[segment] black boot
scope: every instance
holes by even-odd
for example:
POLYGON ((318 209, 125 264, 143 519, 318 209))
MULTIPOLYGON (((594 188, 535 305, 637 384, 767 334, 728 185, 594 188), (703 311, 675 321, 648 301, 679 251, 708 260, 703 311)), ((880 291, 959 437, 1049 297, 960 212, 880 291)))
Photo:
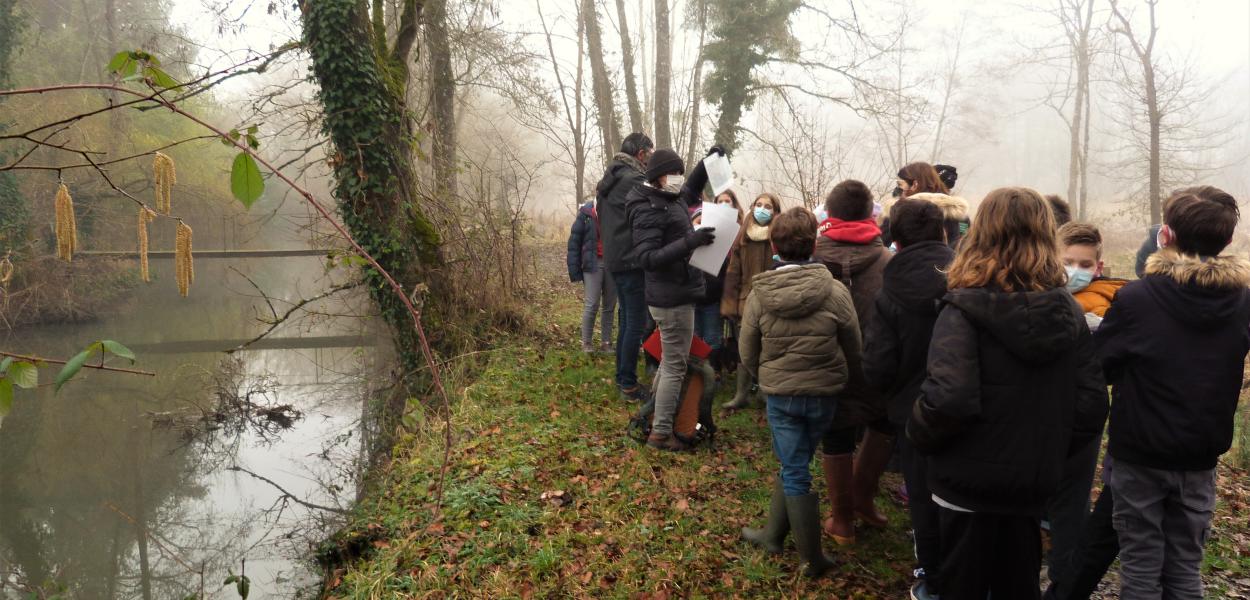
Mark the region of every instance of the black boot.
POLYGON ((817 494, 810 493, 803 496, 786 496, 785 500, 789 521, 797 549, 805 565, 804 574, 811 578, 817 578, 823 575, 834 566, 833 561, 824 554, 821 543, 822 534, 817 494))
POLYGON ((771 497, 767 522, 763 529, 742 528, 742 538, 763 549, 770 554, 780 554, 783 550, 783 543, 790 530, 789 518, 787 513, 786 500, 781 480, 776 480, 771 497))

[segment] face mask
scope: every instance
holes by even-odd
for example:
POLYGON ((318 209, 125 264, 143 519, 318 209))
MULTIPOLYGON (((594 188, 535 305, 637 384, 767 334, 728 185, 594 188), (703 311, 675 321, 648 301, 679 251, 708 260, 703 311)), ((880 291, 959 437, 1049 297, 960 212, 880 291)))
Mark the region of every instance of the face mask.
POLYGON ((667 191, 675 193, 680 191, 685 181, 684 176, 678 175, 670 175, 666 177, 666 182, 663 188, 667 191))
POLYGON ((1071 266, 1064 266, 1068 276, 1066 287, 1070 293, 1076 293, 1081 291, 1088 287, 1093 280, 1094 274, 1092 270, 1082 269, 1071 266))
POLYGON ((761 207, 755 207, 753 211, 754 220, 761 225, 767 225, 770 223, 772 216, 772 212, 770 209, 761 207))

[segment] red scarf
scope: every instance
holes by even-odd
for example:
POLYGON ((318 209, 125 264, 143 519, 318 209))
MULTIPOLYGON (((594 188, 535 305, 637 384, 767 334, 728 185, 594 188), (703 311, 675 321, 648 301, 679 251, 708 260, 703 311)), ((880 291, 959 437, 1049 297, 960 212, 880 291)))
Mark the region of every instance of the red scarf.
POLYGON ((592 205, 591 208, 591 215, 596 228, 597 248, 596 246, 597 257, 601 259, 603 258, 603 239, 601 234, 601 230, 599 218, 596 207, 592 205))
POLYGON ((881 235, 881 230, 875 221, 871 218, 857 221, 845 221, 831 217, 822 222, 818 228, 818 234, 838 242, 861 245, 869 243, 881 235))

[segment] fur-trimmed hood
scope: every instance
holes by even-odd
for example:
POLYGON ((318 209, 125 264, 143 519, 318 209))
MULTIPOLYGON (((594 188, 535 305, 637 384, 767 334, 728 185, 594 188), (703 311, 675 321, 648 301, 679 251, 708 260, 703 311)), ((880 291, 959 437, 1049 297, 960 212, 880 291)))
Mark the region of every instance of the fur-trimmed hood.
POLYGON ((918 193, 907 197, 911 199, 928 201, 936 205, 942 209, 945 220, 960 221, 969 218, 969 205, 967 201, 961 197, 938 193, 918 193))
POLYGON ((1250 286, 1250 262, 1240 257, 1229 255, 1211 257, 1204 259, 1195 255, 1182 254, 1174 250, 1164 249, 1147 258, 1145 275, 1165 275, 1182 285, 1195 285, 1202 288, 1223 289, 1244 289, 1250 286))

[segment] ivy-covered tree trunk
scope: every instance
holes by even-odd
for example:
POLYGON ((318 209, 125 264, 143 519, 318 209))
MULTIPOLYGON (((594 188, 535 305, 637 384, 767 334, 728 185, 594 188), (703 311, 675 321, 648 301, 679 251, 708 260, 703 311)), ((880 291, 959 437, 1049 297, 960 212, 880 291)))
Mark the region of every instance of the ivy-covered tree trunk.
MULTIPOLYGON (((393 45, 386 44, 384 31, 374 31, 366 4, 355 0, 309 0, 303 4, 304 41, 312 59, 314 77, 320 85, 319 98, 324 110, 324 131, 333 143, 334 189, 343 221, 357 241, 410 292, 427 281, 440 260, 438 233, 419 207, 414 189, 415 173, 412 162, 412 130, 404 103, 409 55, 415 36, 422 3, 415 0, 406 0, 401 7, 399 33, 393 45)), ((391 330, 405 371, 412 374, 421 368, 420 346, 410 314, 377 272, 365 271, 370 292, 391 330)))
MULTIPOLYGON (((10 251, 19 251, 24 240, 29 214, 28 208, 19 193, 15 176, 10 172, 0 173, 0 258, 10 251)), ((21 23, 16 10, 16 0, 0 0, 0 88, 6 88, 10 83, 12 55, 17 46, 20 33, 21 23)), ((0 132, 4 131, 9 125, 0 115, 0 132)), ((0 162, 4 162, 4 155, 0 152, 0 162)))

